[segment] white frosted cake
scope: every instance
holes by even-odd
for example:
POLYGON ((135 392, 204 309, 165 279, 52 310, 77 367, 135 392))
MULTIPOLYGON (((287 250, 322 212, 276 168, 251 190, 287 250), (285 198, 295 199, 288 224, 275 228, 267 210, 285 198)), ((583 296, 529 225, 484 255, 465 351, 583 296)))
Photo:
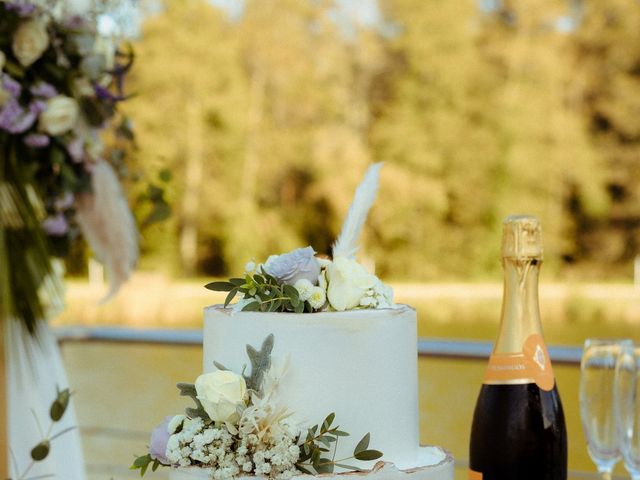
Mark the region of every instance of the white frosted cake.
MULTIPOLYGON (((371 479, 411 478, 429 480, 453 480, 453 461, 442 449, 435 447, 421 447, 419 441, 419 410, 418 403, 416 311, 408 306, 394 308, 308 314, 251 312, 233 312, 220 306, 212 306, 205 309, 204 341, 204 372, 216 371, 215 361, 234 371, 242 371, 247 364, 245 344, 258 345, 271 333, 275 338, 273 358, 289 356, 290 365, 279 386, 280 398, 295 414, 296 421, 308 426, 321 422, 328 412, 336 412, 336 422, 356 440, 370 432, 372 446, 385 453, 378 463, 351 461, 354 465, 370 471, 371 479)), ((172 472, 172 480, 207 478, 207 473, 200 468, 172 472)), ((346 440, 337 449, 336 458, 349 457, 354 446, 346 440)), ((350 474, 342 473, 337 478, 350 474)))

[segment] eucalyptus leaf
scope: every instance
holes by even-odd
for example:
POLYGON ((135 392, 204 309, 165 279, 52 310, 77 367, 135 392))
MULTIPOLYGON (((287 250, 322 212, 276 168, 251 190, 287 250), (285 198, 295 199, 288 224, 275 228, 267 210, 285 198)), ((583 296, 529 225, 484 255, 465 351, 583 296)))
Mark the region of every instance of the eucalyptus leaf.
POLYGON ((320 442, 326 446, 330 446, 330 442, 327 437, 323 436, 321 437, 319 437, 318 440, 320 442))
POLYGON ((254 301, 245 305, 242 309, 243 313, 245 311, 259 311, 260 309, 260 304, 258 301, 254 301))
POLYGON ((292 305, 295 307, 301 303, 300 301, 299 294, 296 288, 290 285, 285 284, 283 287, 283 292, 290 300, 292 305))
POLYGON ((335 419, 335 413, 330 413, 325 419, 323 422, 322 427, 322 431, 327 431, 330 427, 335 419))
POLYGON ((234 299, 238 292, 238 289, 236 288, 232 288, 234 289, 231 289, 225 299, 224 303, 224 307, 227 307, 232 300, 234 299))
POLYGON ((322 458, 315 464, 314 465, 315 470, 320 474, 333 473, 334 469, 334 464, 331 460, 322 458))
POLYGON ((131 468, 132 469, 141 468, 153 461, 149 453, 148 455, 141 456, 136 458, 131 468))
POLYGON ((320 460, 321 454, 320 450, 318 449, 314 449, 314 450, 312 453, 311 460, 312 464, 314 467, 315 469, 316 464, 318 464, 320 460))
POLYGON ((56 422, 60 420, 64 414, 66 409, 66 407, 57 400, 52 403, 50 410, 50 417, 52 421, 56 422))
POLYGON ((43 440, 31 450, 31 458, 35 461, 41 461, 45 459, 48 455, 50 451, 50 444, 48 440, 43 440))
POLYGON ((228 291, 232 290, 235 286, 233 283, 221 281, 217 281, 215 282, 211 282, 205 285, 205 288, 214 291, 228 291))
POLYGON ((338 463, 336 463, 336 466, 340 468, 347 469, 355 471, 359 471, 360 469, 359 467, 338 463))
POLYGON ((379 451, 375 450, 364 450, 354 454, 354 458, 358 460, 364 461, 368 461, 375 460, 383 456, 383 453, 379 451))
POLYGON ((277 285, 279 284, 278 280, 274 277, 270 275, 263 270, 262 269, 262 274, 266 280, 270 285, 277 285))
POLYGON ((354 456, 355 456, 359 453, 366 450, 368 448, 370 440, 370 433, 365 434, 363 438, 359 441, 354 450, 354 456))
POLYGON ((313 475, 313 473, 308 469, 299 463, 298 463, 295 465, 296 469, 305 474, 309 475, 313 475))
POLYGON ((50 410, 50 417, 54 422, 58 422, 63 416, 66 411, 68 406, 71 393, 69 389, 65 389, 58 392, 57 397, 52 404, 50 410))

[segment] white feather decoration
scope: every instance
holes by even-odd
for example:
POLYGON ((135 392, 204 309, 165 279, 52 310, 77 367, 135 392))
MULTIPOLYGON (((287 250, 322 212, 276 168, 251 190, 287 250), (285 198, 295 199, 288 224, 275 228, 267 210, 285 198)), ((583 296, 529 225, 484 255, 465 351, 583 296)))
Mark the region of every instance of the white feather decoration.
POLYGON ((92 166, 92 192, 76 195, 77 218, 83 233, 97 259, 105 266, 110 284, 110 288, 107 294, 100 302, 104 303, 116 294, 120 287, 130 276, 137 262, 139 253, 138 244, 138 233, 134 219, 122 190, 119 180, 110 164, 105 161, 100 161, 92 166))
POLYGON ((333 258, 344 257, 354 259, 357 251, 359 247, 358 242, 369 211, 375 200, 378 188, 379 173, 383 163, 377 163, 370 166, 361 182, 355 191, 355 195, 344 222, 341 232, 333 246, 333 258))

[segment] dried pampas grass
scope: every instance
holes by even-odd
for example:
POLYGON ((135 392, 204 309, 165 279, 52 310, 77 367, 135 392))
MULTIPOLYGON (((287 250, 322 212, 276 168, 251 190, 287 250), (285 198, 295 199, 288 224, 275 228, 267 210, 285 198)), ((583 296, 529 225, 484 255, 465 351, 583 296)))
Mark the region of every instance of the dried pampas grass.
POLYGON ((110 284, 110 288, 106 296, 102 299, 101 303, 106 302, 115 295, 121 286, 130 276, 137 263, 139 254, 138 241, 139 236, 134 218, 130 210, 116 174, 110 164, 101 160, 92 166, 92 192, 76 195, 77 218, 82 231, 97 259, 105 266, 110 284))

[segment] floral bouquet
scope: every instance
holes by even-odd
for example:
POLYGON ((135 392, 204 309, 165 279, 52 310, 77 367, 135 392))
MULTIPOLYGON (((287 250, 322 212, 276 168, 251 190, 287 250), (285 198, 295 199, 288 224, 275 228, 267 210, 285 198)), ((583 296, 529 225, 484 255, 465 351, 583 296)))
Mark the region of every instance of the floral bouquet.
POLYGON ((312 247, 300 248, 286 254, 270 256, 264 264, 258 265, 251 261, 246 265, 244 278, 232 278, 228 281, 208 283, 205 287, 211 290, 229 292, 225 301, 225 307, 238 296, 239 301, 231 306, 234 311, 252 311, 310 313, 327 310, 340 311, 356 309, 390 308, 394 306, 392 289, 354 259, 358 248, 358 239, 370 208, 375 198, 381 164, 375 164, 369 169, 357 190, 340 234, 333 247, 333 259, 319 258, 312 247))
POLYGON ((259 351, 247 344, 247 351, 251 364, 251 374, 247 376, 228 371, 223 365, 217 364, 217 371, 199 376, 194 384, 178 384, 181 395, 191 397, 197 407, 186 409, 186 414, 169 417, 152 432, 148 454, 136 458, 130 469, 139 469, 143 476, 150 466, 154 472, 161 466, 208 468, 212 479, 225 480, 244 475, 253 475, 280 480, 289 479, 299 474, 330 473, 337 467, 349 470, 360 469, 344 463, 352 459, 371 461, 382 457, 382 452, 368 448, 371 435, 366 434, 357 444, 350 458, 335 459, 335 451, 338 441, 350 435, 334 425, 335 414, 329 414, 322 423, 303 431, 292 418, 293 413, 278 400, 278 386, 287 369, 287 359, 271 359, 275 337, 269 335, 259 351))
POLYGON ((127 98, 123 91, 124 79, 133 62, 132 49, 117 49, 112 39, 98 34, 94 15, 64 17, 59 14, 62 5, 51 2, 44 8, 24 0, 0 1, 0 303, 0 317, 20 319, 33 333, 36 320, 47 318, 47 311, 61 300, 61 288, 50 256, 67 256, 72 242, 82 233, 88 241, 97 258, 105 264, 114 291, 130 274, 138 256, 138 233, 113 166, 120 168, 124 150, 133 137, 127 120, 117 114, 117 104, 127 98), (107 162, 101 137, 109 126, 122 150, 113 152, 107 162))

